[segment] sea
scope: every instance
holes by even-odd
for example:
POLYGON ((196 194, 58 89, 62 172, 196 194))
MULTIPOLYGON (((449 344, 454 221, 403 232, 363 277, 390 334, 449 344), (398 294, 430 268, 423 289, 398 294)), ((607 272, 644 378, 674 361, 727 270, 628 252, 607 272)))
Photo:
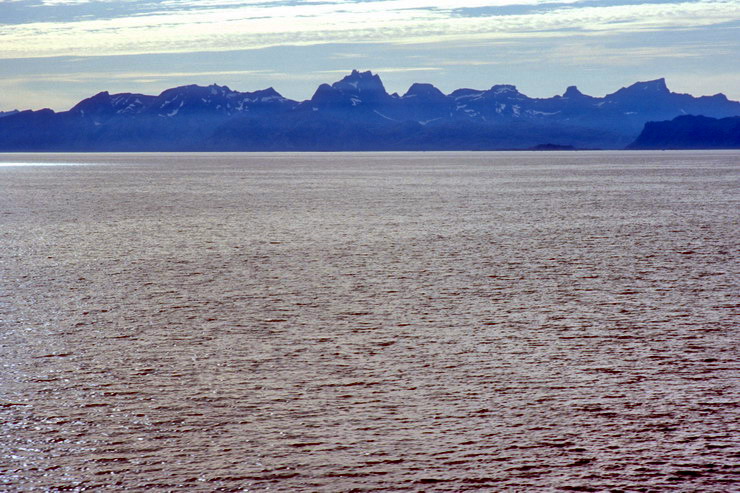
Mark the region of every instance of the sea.
POLYGON ((305 492, 560 492, 740 492, 740 151, 581 151, 575 152, 160 154, 0 154, 0 492, 146 491, 305 492))

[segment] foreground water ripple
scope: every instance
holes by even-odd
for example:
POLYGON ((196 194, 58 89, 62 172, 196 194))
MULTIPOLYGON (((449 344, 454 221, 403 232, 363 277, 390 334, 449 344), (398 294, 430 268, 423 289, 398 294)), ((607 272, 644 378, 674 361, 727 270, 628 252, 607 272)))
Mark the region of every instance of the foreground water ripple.
POLYGON ((0 168, 0 491, 264 491, 736 491, 738 487, 738 340, 740 155, 735 152, 532 153, 79 155, 0 156, 15 166, 0 168))

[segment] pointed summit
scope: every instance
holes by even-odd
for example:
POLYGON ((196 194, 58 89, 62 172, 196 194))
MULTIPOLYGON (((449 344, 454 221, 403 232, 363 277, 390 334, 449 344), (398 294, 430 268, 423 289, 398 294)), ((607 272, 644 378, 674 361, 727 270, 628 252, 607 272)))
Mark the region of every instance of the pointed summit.
POLYGON ((582 97, 585 95, 575 86, 569 86, 566 90, 562 97, 565 98, 570 98, 572 99, 582 97))
POLYGON ((243 93, 250 97, 260 99, 264 102, 264 101, 275 100, 284 100, 285 98, 278 92, 272 87, 268 87, 268 88, 260 90, 255 91, 250 93, 243 93))
POLYGON ((282 97, 282 95, 271 86, 261 91, 255 91, 257 92, 265 95, 266 96, 278 96, 282 97))
POLYGON ((70 112, 77 113, 81 115, 89 114, 87 115, 96 114, 112 110, 111 96, 108 91, 103 91, 91 97, 83 100, 70 109, 70 112))

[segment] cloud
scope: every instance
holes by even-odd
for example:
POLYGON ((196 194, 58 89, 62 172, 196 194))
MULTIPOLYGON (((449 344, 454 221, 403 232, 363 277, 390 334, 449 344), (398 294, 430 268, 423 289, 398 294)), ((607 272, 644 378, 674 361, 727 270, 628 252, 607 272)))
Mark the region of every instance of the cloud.
POLYGON ((213 70, 213 71, 143 72, 139 71, 127 72, 117 72, 113 74, 110 72, 72 72, 62 73, 58 72, 48 73, 35 73, 31 75, 15 77, 5 77, 3 81, 16 83, 25 82, 53 81, 62 82, 89 82, 93 80, 101 80, 105 81, 110 80, 112 74, 117 79, 146 80, 151 82, 163 79, 205 77, 216 76, 239 75, 267 75, 271 71, 263 70, 213 70))
POLYGON ((667 45, 628 45, 623 42, 619 44, 600 43, 598 39, 593 39, 588 43, 564 40, 550 49, 548 56, 559 63, 576 67, 586 64, 590 65, 627 66, 645 66, 656 60, 680 59, 684 61, 688 59, 703 59, 713 57, 726 57, 730 59, 734 56, 737 48, 736 43, 715 41, 711 44, 704 44, 687 41, 676 41, 667 45))
POLYGON ((422 77, 448 91, 463 86, 489 87, 491 82, 514 83, 538 96, 548 96, 575 82, 593 94, 602 94, 635 81, 672 75, 688 93, 728 92, 737 87, 738 59, 737 31, 740 27, 740 0, 431 0, 12 0, 0 0, 0 97, 0 110, 50 104, 59 109, 101 90, 153 93, 175 85, 216 82, 249 91, 272 84, 287 97, 303 99, 332 74, 341 76, 353 68, 366 68, 381 74, 386 87, 403 88, 422 77), (726 72, 722 77, 692 77, 691 74, 714 73, 719 66, 726 72))
MULTIPOLYGON (((367 69, 379 73, 395 73, 418 72, 422 72, 437 71, 442 70, 438 67, 382 67, 378 68, 374 67, 371 69, 367 69)), ((323 70, 315 71, 315 73, 322 74, 346 75, 347 71, 343 69, 336 70, 323 70)), ((360 72, 365 69, 359 68, 360 72)))
MULTIPOLYGON (((736 0, 710 0, 667 3, 637 3, 633 0, 625 5, 597 5, 593 1, 473 0, 466 2, 466 8, 491 9, 473 16, 459 15, 459 0, 430 0, 322 1, 310 2, 211 0, 171 0, 162 2, 150 2, 153 11, 116 18, 0 25, 0 58, 113 55, 147 53, 172 53, 194 51, 216 51, 337 43, 434 43, 461 40, 499 40, 562 36, 578 33, 600 34, 702 27, 740 18, 740 2, 736 0), (542 8, 515 15, 496 15, 496 7, 531 6, 542 8)), ((80 4, 81 0, 45 0, 56 5, 80 4)))

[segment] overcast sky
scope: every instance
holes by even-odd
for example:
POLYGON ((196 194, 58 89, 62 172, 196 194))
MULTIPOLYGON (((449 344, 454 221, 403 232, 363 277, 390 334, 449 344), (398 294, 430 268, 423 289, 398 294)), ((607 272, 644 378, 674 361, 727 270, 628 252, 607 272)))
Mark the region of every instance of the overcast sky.
POLYGON ((523 93, 533 97, 551 97, 573 84, 589 95, 602 96, 634 82, 666 77, 670 90, 698 95, 721 93, 740 100, 740 0, 153 0, 0 0, 0 110, 50 107, 60 111, 99 91, 157 93, 176 85, 216 83, 246 92, 272 86, 286 97, 301 100, 309 98, 319 83, 336 81, 354 68, 379 73, 389 91, 403 93, 412 82, 431 82, 445 92, 462 87, 484 89, 499 83, 515 84, 523 93))

